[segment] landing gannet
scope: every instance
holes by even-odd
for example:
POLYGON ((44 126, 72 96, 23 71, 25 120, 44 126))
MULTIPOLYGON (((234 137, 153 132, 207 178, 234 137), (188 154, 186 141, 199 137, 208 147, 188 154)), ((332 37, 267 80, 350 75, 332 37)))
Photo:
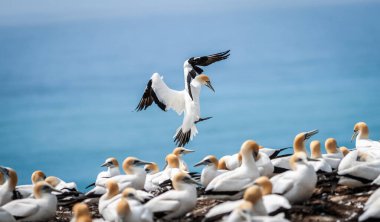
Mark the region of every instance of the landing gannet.
POLYGON ((31 176, 31 180, 32 184, 22 185, 16 186, 16 192, 19 192, 22 198, 30 197, 33 193, 33 188, 36 183, 45 180, 46 176, 42 171, 38 170, 36 171, 34 171, 31 176))
MULTIPOLYGON (((263 195, 263 203, 266 210, 268 214, 270 214, 282 209, 290 209, 291 207, 288 200, 280 195, 272 194, 272 184, 267 177, 260 177, 256 179, 254 185, 258 185, 261 189, 263 195)), ((218 205, 209 210, 205 217, 205 219, 218 217, 218 215, 223 215, 231 212, 245 201, 245 198, 240 200, 232 201, 228 201, 218 205)))
POLYGON ((273 185, 273 193, 282 195, 286 198, 292 203, 302 202, 310 198, 315 188, 317 181, 317 176, 312 166, 308 164, 307 160, 308 158, 304 152, 296 152, 290 159, 290 164, 293 170, 285 172, 281 174, 275 176, 270 179, 273 185))
MULTIPOLYGON (((294 139, 293 144, 294 153, 301 152, 307 154, 306 148, 305 145, 305 141, 306 141, 319 132, 318 130, 311 130, 313 131, 298 133, 294 139)), ((291 169, 290 163, 289 161, 291 157, 292 156, 287 156, 278 158, 272 160, 272 162, 275 168, 273 173, 280 173, 291 169)))
POLYGON ((209 78, 207 75, 203 74, 197 76, 189 83, 189 87, 191 87, 192 99, 186 91, 186 89, 181 91, 173 90, 168 87, 158 73, 154 73, 147 85, 143 95, 136 109, 138 111, 148 108, 154 101, 162 110, 166 111, 172 109, 180 115, 184 112, 184 117, 182 125, 177 130, 173 138, 178 146, 183 146, 189 142, 198 132, 195 124, 200 121, 204 120, 200 115, 200 101, 199 101, 201 86, 205 85, 214 91, 209 78))
POLYGON ((196 181, 192 179, 189 175, 184 172, 178 172, 171 178, 173 185, 174 190, 168 191, 148 201, 145 205, 152 213, 161 212, 166 213, 164 219, 170 219, 178 217, 184 215, 195 207, 197 200, 197 196, 196 185, 200 185, 196 181))
POLYGON ((308 163, 311 165, 312 165, 316 173, 317 172, 332 172, 332 168, 322 156, 320 146, 320 142, 317 140, 315 140, 310 143, 311 157, 312 158, 317 160, 319 161, 312 161, 308 163))
POLYGON ((158 186, 153 184, 152 181, 155 177, 159 171, 159 168, 157 164, 153 162, 144 166, 144 169, 146 173, 146 178, 144 186, 144 189, 147 191, 152 191, 157 189, 158 187, 158 186))
POLYGON ((343 158, 340 164, 338 169, 338 173, 341 177, 338 183, 344 185, 351 187, 356 187, 361 186, 364 184, 368 184, 372 182, 380 175, 380 160, 376 159, 376 157, 371 156, 370 153, 365 152, 357 150, 352 151, 343 158))
POLYGON ((376 219, 374 218, 380 219, 380 210, 379 212, 380 206, 380 188, 378 188, 369 198, 367 202, 365 203, 364 212, 358 219, 360 220, 358 221, 364 221, 371 218, 376 219))
POLYGON ((260 176, 258 169, 256 165, 256 160, 255 160, 258 156, 259 145, 255 141, 251 140, 247 140, 242 144, 240 152, 242 155, 242 163, 239 167, 234 170, 224 173, 214 178, 208 185, 205 189, 206 193, 220 192, 239 191, 243 189, 246 186, 251 183, 260 176))
POLYGON ((364 122, 359 122, 355 124, 354 128, 354 132, 352 136, 351 141, 356 140, 356 148, 360 149, 361 148, 380 148, 380 142, 369 139, 369 129, 366 123, 364 122))
POLYGON ((4 210, 8 211, 11 215, 19 220, 26 221, 47 221, 55 217, 56 213, 57 203, 57 199, 55 195, 51 194, 52 191, 57 191, 48 184, 44 182, 38 182, 34 187, 34 192, 33 194, 34 198, 30 198, 15 200, 8 203, 2 207, 4 210))
POLYGON ((195 167, 199 167, 197 166, 205 165, 201 173, 201 184, 205 187, 217 176, 227 172, 227 170, 222 170, 218 169, 218 161, 216 157, 212 155, 208 155, 210 156, 207 156, 199 162, 193 166, 195 167))
POLYGON ((72 209, 73 213, 73 217, 70 222, 90 222, 92 221, 91 214, 87 205, 83 203, 78 203, 74 205, 72 209))
POLYGON ((188 168, 187 164, 185 162, 182 158, 183 155, 194 152, 194 150, 186 149, 182 147, 178 147, 174 149, 172 153, 178 157, 180 164, 180 169, 185 171, 189 171, 188 168))
POLYGON ((3 205, 8 203, 8 202, 12 201, 13 193, 17 184, 18 179, 17 176, 16 172, 12 169, 10 168, 0 167, 0 172, 1 170, 2 175, 4 175, 4 180, 5 182, 0 187, 0 206, 4 206, 3 205))
POLYGON ((327 138, 325 142, 325 147, 327 154, 323 154, 322 156, 327 162, 331 167, 333 169, 337 169, 339 165, 340 162, 344 156, 340 149, 338 147, 336 140, 333 138, 327 138))
POLYGON ((162 171, 156 174, 155 175, 152 179, 153 186, 154 185, 159 186, 159 185, 168 180, 172 178, 176 173, 181 172, 181 171, 179 168, 179 160, 177 156, 173 154, 168 154, 166 157, 166 159, 167 167, 162 171))

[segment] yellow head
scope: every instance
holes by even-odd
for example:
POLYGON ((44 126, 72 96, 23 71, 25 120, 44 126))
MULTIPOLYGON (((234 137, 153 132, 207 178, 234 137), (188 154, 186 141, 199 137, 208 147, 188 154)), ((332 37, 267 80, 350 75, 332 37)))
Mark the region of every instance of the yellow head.
POLYGON ((173 154, 168 154, 166 157, 166 161, 168 166, 172 168, 179 168, 179 160, 177 156, 173 154))
POLYGON ((34 184, 40 181, 42 181, 46 179, 46 176, 42 171, 38 170, 36 172, 35 170, 31 176, 32 185, 33 184, 34 184))
POLYGON ((260 177, 255 180, 255 184, 259 185, 261 187, 262 193, 263 195, 267 195, 272 193, 272 187, 273 187, 271 182, 268 177, 264 176, 263 176, 261 177, 260 177))
POLYGON ((91 214, 89 210, 87 205, 83 203, 78 203, 74 205, 72 209, 74 217, 76 218, 76 221, 84 221, 82 222, 88 221, 92 221, 91 218, 91 214))
POLYGON ((61 182, 60 179, 56 178, 58 177, 52 176, 50 176, 46 178, 45 181, 46 182, 52 186, 53 187, 55 187, 61 182))
POLYGON ((108 181, 107 180, 106 187, 107 191, 105 195, 106 195, 106 199, 110 199, 115 196, 119 193, 119 187, 116 181, 112 179, 108 181))
POLYGON ((149 164, 146 164, 144 168, 146 173, 154 174, 158 172, 159 172, 159 168, 157 164, 153 162, 149 164))
POLYGON ((357 136, 360 135, 360 139, 368 139, 369 137, 369 129, 366 123, 364 122, 359 122, 355 124, 354 128, 354 132, 351 139, 352 140, 356 139, 357 136))
POLYGON ((327 140, 326 138, 325 144, 325 148, 327 153, 330 154, 336 153, 338 152, 338 148, 336 140, 333 138, 328 138, 327 140))
POLYGON ((242 157, 243 159, 245 155, 246 156, 253 155, 256 161, 258 158, 259 150, 259 146, 255 141, 251 140, 247 140, 242 144, 240 152, 243 157, 242 157))
POLYGON ((245 191, 243 199, 250 202, 254 205, 262 198, 262 192, 259 186, 255 185, 254 185, 250 187, 245 191))
POLYGON ((321 155, 320 142, 317 140, 315 140, 310 143, 311 157, 317 159, 317 158, 321 158, 323 156, 321 155))

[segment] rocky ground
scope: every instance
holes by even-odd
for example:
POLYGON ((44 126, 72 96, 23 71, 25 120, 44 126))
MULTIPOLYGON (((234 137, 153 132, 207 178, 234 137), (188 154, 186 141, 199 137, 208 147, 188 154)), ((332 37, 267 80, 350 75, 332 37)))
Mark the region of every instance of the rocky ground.
MULTIPOLYGON (((345 186, 334 186, 335 182, 337 179, 335 175, 320 175, 317 186, 310 200, 301 204, 293 205, 292 208, 284 212, 287 218, 291 221, 324 222, 337 221, 344 221, 346 222, 357 221, 358 217, 362 214, 364 205, 369 197, 379 186, 372 185, 351 189, 345 186)), ((177 221, 201 221, 209 209, 222 202, 222 200, 208 199, 199 199, 197 204, 193 211, 177 221)), ((58 221, 63 222, 70 221, 71 217, 71 210, 72 204, 64 206, 59 206, 57 212, 56 219, 51 221, 58 221)), ((95 219, 101 217, 97 209, 97 200, 92 200, 89 205, 95 219)), ((376 222, 380 220, 372 220, 376 222)))

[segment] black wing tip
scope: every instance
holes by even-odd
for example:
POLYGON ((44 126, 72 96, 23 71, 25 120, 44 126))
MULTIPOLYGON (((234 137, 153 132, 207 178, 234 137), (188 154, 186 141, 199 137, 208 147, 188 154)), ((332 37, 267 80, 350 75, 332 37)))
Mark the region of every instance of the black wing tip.
POLYGON ((191 130, 187 131, 189 132, 183 133, 182 128, 180 128, 176 135, 174 139, 174 143, 175 142, 177 146, 182 147, 187 144, 190 140, 191 134, 191 130))
POLYGON ((87 188, 84 189, 87 189, 93 186, 95 186, 95 182, 93 183, 92 183, 85 187, 87 188))
POLYGON ((147 85, 143 95, 139 103, 135 109, 135 111, 139 112, 140 111, 145 110, 154 102, 156 103, 161 110, 166 111, 166 105, 159 100, 152 87, 152 80, 151 78, 147 84, 147 85))

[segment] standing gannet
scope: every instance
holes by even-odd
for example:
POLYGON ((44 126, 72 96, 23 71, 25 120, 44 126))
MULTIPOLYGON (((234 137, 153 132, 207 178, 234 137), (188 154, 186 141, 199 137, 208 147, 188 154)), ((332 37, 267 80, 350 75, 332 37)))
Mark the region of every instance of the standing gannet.
POLYGON ((16 200, 10 202, 3 206, 2 208, 10 213, 13 217, 17 218, 22 221, 48 221, 56 216, 56 212, 57 206, 57 199, 55 195, 51 194, 52 191, 57 191, 48 184, 42 181, 35 184, 33 194, 34 198, 28 198, 16 200))
MULTIPOLYGON (((305 141, 306 141, 319 132, 318 130, 311 130, 313 131, 298 133, 294 139, 293 144, 294 153, 301 152, 307 154, 306 148, 305 145, 305 141)), ((272 162, 275 168, 273 173, 281 173, 285 171, 290 170, 291 168, 289 160, 290 160, 291 156, 284 156, 286 157, 275 158, 277 159, 272 159, 272 162)))
POLYGON ((78 203, 74 205, 72 209, 73 213, 73 218, 69 221, 72 222, 91 222, 92 220, 91 214, 87 205, 83 203, 78 203))
POLYGON ((16 172, 12 169, 10 168, 0 167, 0 170, 4 176, 4 180, 5 182, 0 187, 0 206, 2 206, 7 203, 13 200, 13 193, 16 187, 18 179, 17 176, 16 172))
POLYGON ((249 184, 253 182, 254 180, 260 176, 258 169, 255 162, 258 155, 259 145, 255 141, 251 140, 247 140, 242 144, 240 152, 242 156, 242 163, 239 167, 234 170, 224 173, 214 178, 208 185, 205 189, 206 193, 220 192, 239 191, 249 184))
POLYGON ((106 193, 101 196, 99 200, 98 208, 99 212, 103 217, 105 220, 109 221, 113 221, 117 218, 116 209, 118 201, 119 199, 120 201, 121 196, 119 193, 119 189, 118 185, 116 181, 112 179, 111 179, 106 182, 106 193))
POLYGON ((162 171, 154 175, 158 175, 153 177, 152 180, 153 185, 158 186, 164 182, 172 178, 174 174, 175 174, 182 171, 181 170, 179 167, 179 160, 177 156, 173 154, 168 154, 165 159, 166 161, 167 167, 162 171))
POLYGON ((172 109, 180 115, 184 112, 184 116, 182 125, 177 130, 173 138, 175 143, 179 146, 183 146, 189 142, 198 132, 195 124, 200 121, 205 120, 200 117, 200 104, 199 99, 201 88, 204 85, 214 91, 209 78, 207 75, 203 74, 197 76, 192 80, 190 85, 194 99, 192 100, 186 90, 179 91, 170 89, 165 83, 162 78, 158 73, 154 73, 147 85, 143 95, 136 109, 138 111, 148 108, 154 101, 162 110, 166 111, 172 109))
POLYGON ((315 140, 310 143, 311 158, 318 160, 319 161, 312 161, 308 163, 311 165, 312 165, 316 173, 317 172, 332 172, 332 168, 331 167, 325 159, 323 159, 321 152, 320 146, 320 142, 317 140, 315 140))
POLYGON ((380 219, 380 188, 378 188, 369 198, 365 204, 364 209, 364 213, 357 219, 360 221, 364 221, 371 218, 373 219, 378 218, 376 219, 380 219))
POLYGON ((16 191, 17 193, 18 191, 22 198, 30 197, 33 193, 33 189, 34 185, 38 182, 43 181, 46 179, 46 175, 41 171, 39 170, 37 170, 33 172, 31 176, 31 180, 32 184, 22 185, 16 186, 16 191))
MULTIPOLYGON (((271 214, 277 212, 282 209, 290 209, 291 207, 288 200, 282 196, 276 194, 272 194, 272 184, 268 178, 264 176, 259 178, 255 180, 254 185, 258 185, 261 189, 263 196, 263 203, 268 214, 271 214)), ((235 209, 245 201, 245 198, 240 200, 232 201, 227 201, 223 203, 216 206, 209 210, 205 217, 206 221, 210 218, 216 218, 221 217, 217 215, 224 215, 231 212, 235 209)))
POLYGON ((339 148, 335 139, 333 138, 327 138, 325 142, 325 147, 327 154, 323 154, 322 156, 327 162, 331 167, 333 169, 337 169, 340 163, 340 162, 344 156, 340 149, 339 148))
POLYGON ((194 152, 194 150, 187 149, 182 147, 178 147, 174 149, 172 153, 173 154, 177 156, 179 160, 180 164, 180 169, 188 172, 189 171, 188 168, 187 164, 185 162, 182 158, 183 155, 194 152))
POLYGON ((144 169, 146 173, 146 178, 144 186, 144 189, 147 191, 153 191, 157 189, 159 187, 152 183, 153 177, 154 179, 157 175, 158 177, 159 169, 159 168, 157 164, 153 162, 144 166, 144 169))
POLYGON ((178 172, 171 178, 173 185, 174 190, 168 191, 154 198, 147 202, 144 206, 154 213, 158 212, 165 213, 164 219, 170 219, 179 217, 185 214, 190 211, 195 207, 197 200, 197 195, 196 186, 200 184, 191 178, 187 173, 183 172, 178 172))
POLYGON ((201 173, 201 184, 205 187, 217 176, 227 172, 227 170, 222 170, 218 169, 218 161, 216 157, 212 155, 208 155, 210 156, 207 156, 199 162, 193 166, 195 167, 199 167, 197 166, 205 165, 201 173))
POLYGON ((375 157, 377 156, 372 156, 371 153, 365 152, 357 150, 352 151, 344 157, 339 165, 338 171, 338 175, 340 175, 339 184, 345 185, 349 187, 356 187, 371 183, 380 175, 380 160, 375 157))
POLYGON ((369 129, 366 123, 364 122, 359 122, 355 124, 354 128, 354 132, 352 136, 351 141, 356 140, 356 147, 357 149, 364 148, 380 148, 380 142, 369 139, 369 129))
POLYGON ((296 203, 304 201, 310 198, 315 188, 317 181, 317 176, 312 166, 308 164, 307 159, 308 161, 307 155, 303 152, 296 152, 290 159, 290 164, 292 168, 292 171, 288 171, 281 174, 275 176, 270 179, 273 185, 273 193, 281 195, 288 199, 290 203, 296 203))

